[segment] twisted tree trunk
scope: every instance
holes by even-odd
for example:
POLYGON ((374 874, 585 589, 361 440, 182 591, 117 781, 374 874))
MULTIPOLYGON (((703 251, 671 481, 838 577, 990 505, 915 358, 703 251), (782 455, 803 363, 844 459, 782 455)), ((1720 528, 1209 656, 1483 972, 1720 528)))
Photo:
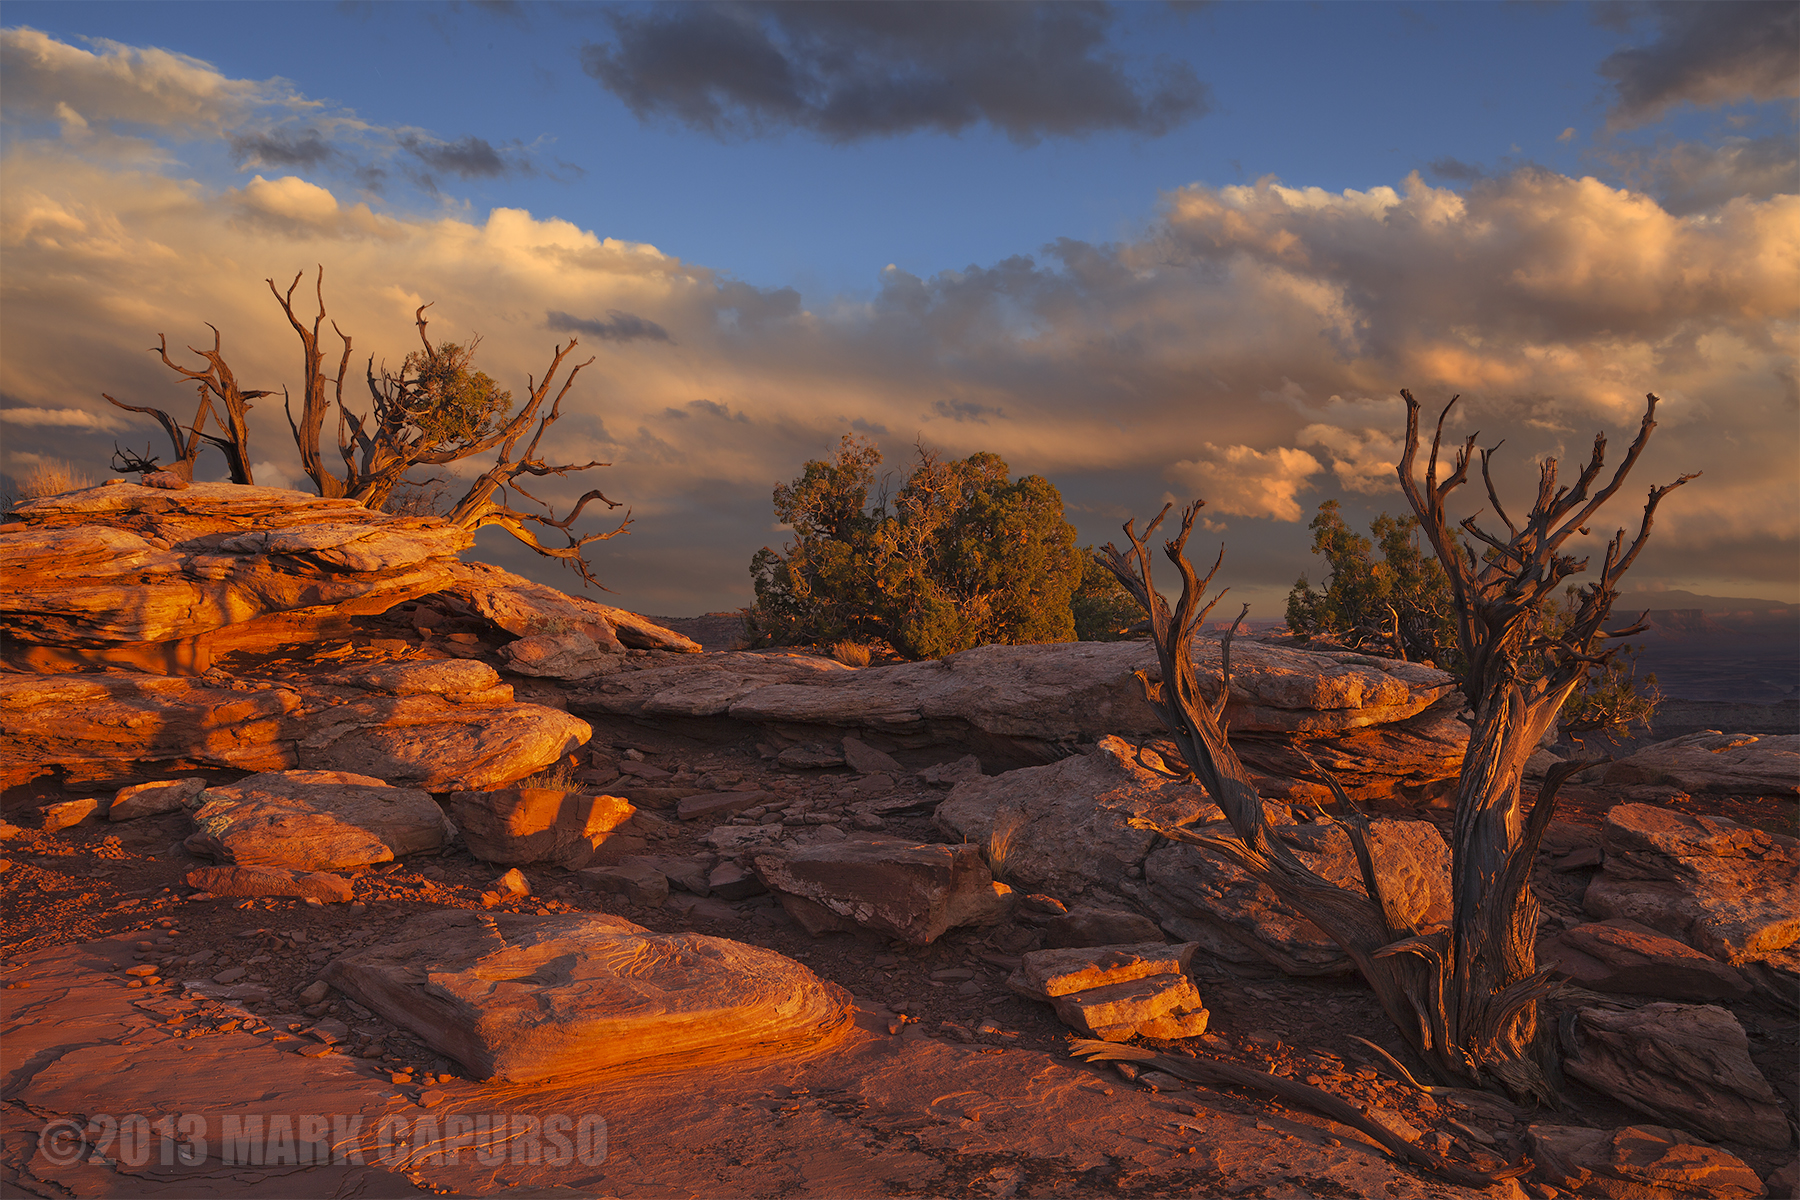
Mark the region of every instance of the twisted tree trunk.
MULTIPOLYGON (((1553 988, 1547 973, 1536 970, 1534 936, 1539 908, 1529 886, 1531 864, 1563 779, 1591 763, 1566 762, 1551 771, 1527 814, 1519 792, 1526 761, 1588 670, 1610 656, 1592 643, 1637 631, 1601 632, 1623 575, 1642 548, 1661 497, 1693 476, 1650 491, 1637 537, 1627 546, 1623 529, 1611 540, 1600 576, 1581 593, 1578 610, 1565 628, 1546 628, 1541 609, 1564 579, 1588 565, 1557 552, 1621 485, 1653 431, 1654 395, 1628 455, 1604 489, 1588 494, 1603 465, 1605 438, 1597 437, 1592 457, 1573 486, 1558 488, 1556 460, 1543 463, 1537 499, 1522 527, 1505 515, 1481 456, 1488 495, 1511 537, 1503 542, 1464 520, 1461 527, 1490 549, 1480 560, 1450 532, 1443 500, 1467 479, 1475 438, 1461 446, 1454 469, 1441 484, 1436 480, 1443 416, 1432 445, 1423 494, 1413 479, 1419 441, 1416 401, 1403 391, 1408 408, 1407 445, 1399 468, 1403 489, 1451 580, 1462 650, 1470 665, 1462 683, 1474 717, 1457 791, 1452 853, 1452 919, 1448 928, 1418 928, 1385 897, 1371 855, 1366 822, 1335 781, 1327 777, 1361 868, 1363 890, 1342 889, 1309 870, 1265 825, 1260 798, 1220 725, 1229 687, 1231 631, 1224 640, 1223 679, 1214 702, 1202 697, 1191 654, 1192 635, 1218 598, 1201 606, 1219 563, 1201 580, 1183 552, 1202 501, 1184 511, 1181 531, 1164 549, 1183 575, 1183 593, 1173 613, 1151 584, 1151 556, 1128 522, 1131 555, 1106 546, 1106 564, 1149 614, 1163 676, 1160 682, 1139 678, 1189 769, 1228 817, 1236 837, 1214 838, 1140 821, 1171 839, 1193 843, 1242 867, 1322 929, 1345 950, 1409 1045, 1443 1081, 1505 1091, 1523 1103, 1552 1102, 1560 1086, 1553 1049, 1537 1022, 1536 1003, 1553 988)), ((1145 531, 1148 538, 1168 513, 1167 506, 1145 531)))

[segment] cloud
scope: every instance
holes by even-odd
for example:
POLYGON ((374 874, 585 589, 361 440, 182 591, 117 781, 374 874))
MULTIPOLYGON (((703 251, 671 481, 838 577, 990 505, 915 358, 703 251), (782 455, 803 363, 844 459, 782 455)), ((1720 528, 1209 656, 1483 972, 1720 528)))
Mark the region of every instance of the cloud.
POLYGON ((20 407, 0 409, 0 424, 39 428, 68 428, 113 431, 122 428, 122 422, 114 415, 81 409, 65 408, 20 407))
POLYGON ((1453 157, 1445 156, 1432 160, 1427 166, 1427 172, 1439 178, 1466 182, 1484 178, 1485 171, 1478 165, 1466 163, 1453 157))
POLYGON ((1601 62, 1598 72, 1614 81, 1617 97, 1608 114, 1611 128, 1629 128, 1655 121, 1672 107, 1685 103, 1708 108, 1747 100, 1768 101, 1800 96, 1800 6, 1775 0, 1687 0, 1646 6, 1656 22, 1656 39, 1649 44, 1620 50, 1601 62))
MULTIPOLYGON (((1509 501, 1528 494, 1541 456, 1581 457, 1596 429, 1612 434, 1615 458, 1637 424, 1646 390, 1663 395, 1659 431, 1627 491, 1698 468, 1707 474, 1669 500, 1634 581, 1760 570, 1766 594, 1791 593, 1799 525, 1793 296, 1800 293, 1800 198, 1736 199, 1685 216, 1641 192, 1538 169, 1517 170, 1449 190, 1411 176, 1390 186, 1340 192, 1280 183, 1188 187, 1166 194, 1138 237, 1110 244, 1070 240, 951 272, 881 271, 869 296, 817 296, 735 280, 701 264, 556 218, 500 207, 483 216, 377 217, 344 192, 274 171, 224 192, 138 164, 101 165, 54 141, 20 141, 7 147, 0 201, 0 318, 8 332, 0 395, 11 409, 74 409, 100 393, 183 409, 193 394, 144 349, 156 340, 211 345, 206 320, 220 324, 227 356, 245 388, 295 386, 295 337, 264 285, 323 262, 329 316, 356 339, 354 356, 395 359, 416 342, 412 310, 432 300, 433 335, 483 334, 480 366, 518 397, 547 364, 555 334, 578 333, 596 359, 572 388, 553 439, 559 459, 616 465, 544 487, 562 505, 593 485, 634 507, 634 532, 599 551, 601 577, 652 611, 712 611, 748 602, 748 556, 769 539, 769 491, 856 428, 877 439, 891 464, 905 462, 915 437, 956 458, 984 449, 1057 483, 1086 542, 1117 538, 1118 512, 1152 513, 1162 490, 1206 497, 1215 516, 1260 517, 1255 538, 1233 540, 1227 566, 1238 595, 1262 586, 1278 598, 1307 561, 1306 519, 1321 498, 1342 497, 1351 521, 1401 508, 1390 474, 1401 417, 1394 391, 1408 385, 1432 408, 1463 392, 1451 429, 1507 443, 1496 463, 1509 501)), ((84 427, 6 424, 6 451, 104 463, 112 438, 84 427)), ((256 461, 294 461, 277 398, 251 411, 256 461)), ((120 441, 161 437, 148 420, 119 413, 120 441)), ((1629 523, 1636 501, 1621 498, 1611 519, 1629 523)))
POLYGON ((85 124, 144 126, 192 133, 221 131, 267 106, 301 113, 317 107, 298 96, 284 80, 258 81, 230 79, 204 60, 154 47, 133 47, 101 39, 91 39, 95 52, 72 46, 31 28, 0 29, 0 74, 6 78, 5 106, 7 120, 78 117, 85 124))
POLYGON ((631 313, 613 309, 608 311, 606 320, 578 318, 566 312, 552 311, 547 313, 546 327, 554 331, 586 334, 607 341, 627 342, 637 340, 668 342, 673 340, 661 325, 631 313))
POLYGON ((1684 142, 1661 147, 1610 151, 1604 158, 1624 179, 1656 196, 1666 210, 1679 216, 1712 210, 1738 197, 1765 199, 1800 189, 1800 149, 1789 135, 1758 138, 1727 137, 1718 145, 1684 142))
POLYGON ((665 119, 723 138, 754 137, 796 128, 837 143, 925 131, 955 134, 984 122, 1020 144, 1114 130, 1157 136, 1208 112, 1210 92, 1185 64, 1163 63, 1132 73, 1105 46, 1113 13, 1103 5, 1082 3, 952 5, 740 3, 667 6, 609 13, 615 43, 583 46, 583 69, 643 120, 665 119))
POLYGON ((234 159, 241 165, 249 167, 298 168, 316 167, 335 158, 339 152, 327 143, 316 128, 292 131, 280 130, 232 135, 227 139, 234 159))
POLYGON ((534 172, 529 160, 515 148, 497 149, 487 140, 469 135, 452 143, 408 133, 397 137, 397 144, 434 172, 449 174, 465 179, 501 178, 511 175, 528 175, 534 172))
POLYGON ((1188 487, 1194 496, 1205 499, 1211 509, 1229 515, 1272 518, 1282 521, 1299 521, 1303 513, 1296 497, 1308 479, 1324 468, 1309 452, 1285 447, 1263 452, 1246 445, 1216 446, 1204 442, 1196 459, 1175 462, 1166 471, 1165 478, 1188 487))

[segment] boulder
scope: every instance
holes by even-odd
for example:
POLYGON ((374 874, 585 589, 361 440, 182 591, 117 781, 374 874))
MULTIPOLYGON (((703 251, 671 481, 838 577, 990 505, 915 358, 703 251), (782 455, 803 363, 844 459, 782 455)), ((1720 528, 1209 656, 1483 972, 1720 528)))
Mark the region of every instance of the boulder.
POLYGON ((885 774, 894 777, 905 773, 897 759, 853 736, 846 736, 841 743, 843 760, 851 769, 862 775, 885 774))
MULTIPOLYGON (((1137 763, 1135 748, 1119 737, 1103 737, 1091 754, 1073 755, 1049 766, 1023 768, 994 776, 976 776, 956 785, 936 810, 935 823, 947 836, 987 847, 989 859, 1002 876, 1029 890, 1072 895, 1098 883, 1114 888, 1130 866, 1139 866, 1159 837, 1153 831, 1131 827, 1132 820, 1145 819, 1167 826, 1187 826, 1221 819, 1222 815, 1200 787, 1169 778, 1155 752, 1145 751, 1147 766, 1137 763)), ((1282 822, 1291 819, 1283 805, 1278 810, 1282 822)))
MULTIPOLYGON (((627 647, 689 653, 701 652, 698 643, 641 616, 533 582, 498 567, 482 563, 459 563, 452 569, 453 581, 444 591, 467 604, 475 612, 503 630, 523 638, 546 636, 557 637, 578 633, 593 643, 597 655, 620 655, 627 647)), ((591 658, 582 661, 592 667, 598 660, 591 658)), ((584 669, 577 679, 594 673, 584 669)))
POLYGON ((206 780, 199 778, 159 781, 125 787, 117 792, 106 812, 109 821, 121 821, 178 811, 198 797, 205 788, 206 780))
POLYGON ((1768 960, 1800 943, 1800 841, 1717 817, 1692 815, 1640 804, 1626 804, 1609 810, 1603 826, 1604 868, 1590 884, 1583 901, 1590 916, 1629 919, 1676 938, 1713 957, 1736 965, 1768 960))
POLYGON ((601 673, 618 660, 609 660, 607 654, 585 633, 577 630, 558 634, 540 634, 520 638, 500 648, 499 653, 515 674, 571 680, 580 680, 601 673))
POLYGON ((196 830, 185 842, 191 853, 228 863, 309 871, 362 866, 410 854, 439 852, 456 832, 428 793, 390 786, 378 779, 336 771, 288 771, 258 774, 230 784, 211 787, 201 794, 191 817, 196 830))
MULTIPOLYGON (((1295 976, 1351 973, 1354 964, 1326 934, 1237 866, 1192 845, 1177 842, 1152 851, 1144 861, 1145 898, 1165 929, 1175 936, 1200 942, 1209 952, 1239 963, 1264 960, 1295 976)), ((1445 925, 1451 916, 1450 851, 1434 827, 1426 822, 1377 819, 1370 822, 1371 859, 1386 896, 1399 917, 1422 931, 1445 925)), ((1363 894, 1361 870, 1346 830, 1336 823, 1274 826, 1272 833, 1289 846, 1306 866, 1336 885, 1363 894)), ((1196 831, 1219 837, 1234 837, 1228 823, 1219 822, 1196 831)))
POLYGON ((752 807, 768 803, 770 799, 769 793, 759 791, 698 793, 685 796, 678 801, 676 810, 679 820, 718 820, 752 807))
POLYGON ((350 902, 353 898, 353 890, 349 881, 341 876, 327 872, 294 870, 271 867, 229 865, 200 868, 187 872, 187 886, 219 896, 264 897, 293 897, 318 900, 325 903, 350 902))
POLYGON ((42 809, 43 830, 47 833, 52 833, 73 827, 88 819, 99 815, 105 811, 105 802, 97 798, 84 798, 49 804, 42 809))
POLYGON ((1734 1015, 1720 1006, 1656 1003, 1632 1010, 1581 1008, 1564 1031, 1564 1071, 1574 1078, 1659 1121, 1688 1130, 1712 1141, 1727 1140, 1773 1149, 1785 1149, 1791 1134, 1777 1097, 1749 1058, 1747 1037, 1734 1015))
POLYGON ((445 521, 380 514, 348 499, 329 499, 281 489, 205 483, 174 491, 119 481, 20 504, 0 531, 0 573, 9 583, 0 599, 0 640, 15 668, 56 671, 113 662, 155 671, 203 671, 220 652, 289 643, 307 624, 269 620, 280 615, 309 616, 328 623, 359 614, 376 613, 447 584, 467 532, 445 521))
POLYGON ((546 789, 516 789, 452 793, 448 810, 471 854, 482 861, 501 864, 549 863, 572 870, 586 867, 606 838, 637 813, 635 807, 623 798, 546 789))
POLYGON ((1177 946, 1155 943, 1038 951, 1025 954, 1007 986, 1017 994, 1051 1003, 1061 1021, 1078 1031, 1103 1040, 1120 1041, 1139 1035, 1166 1038, 1197 1036, 1205 1032, 1208 1014, 1186 970, 1196 947, 1193 942, 1177 946))
POLYGON ((722 862, 712 868, 707 876, 707 888, 710 893, 725 901, 735 901, 766 893, 767 889, 759 878, 740 864, 732 862, 722 862))
POLYGON ((894 838, 827 843, 785 852, 757 854, 754 859, 756 874, 799 924, 813 934, 862 928, 916 945, 927 945, 952 926, 996 924, 1009 913, 1013 894, 1007 885, 995 883, 976 846, 919 844, 894 838))
POLYGON ((1708 729, 1656 743, 1608 765, 1604 781, 1610 786, 1668 785, 1689 793, 1715 793, 1794 796, 1800 793, 1800 735, 1727 734, 1708 729))
POLYGON ((1629 920, 1615 919, 1570 928, 1538 945, 1538 967, 1550 969, 1591 991, 1657 996, 1665 999, 1703 1002, 1742 999, 1754 992, 1754 985, 1739 971, 1658 932, 1629 920))
POLYGON ((849 995, 802 965, 769 950, 694 933, 660 935, 616 917, 599 914, 536 915, 443 910, 411 919, 389 941, 336 958, 323 972, 326 982, 397 1025, 410 1029, 435 1050, 460 1063, 473 1078, 517 1084, 584 1076, 603 1071, 657 1071, 810 1050, 835 1041, 849 1029, 849 995))
POLYGON ((1065 914, 1051 918, 1044 926, 1044 947, 1049 948, 1113 946, 1153 942, 1162 940, 1162 932, 1154 921, 1139 913, 1124 910, 1078 907, 1065 914))
POLYGON ((605 893, 622 895, 632 903, 654 907, 662 905, 667 899, 669 892, 669 880, 653 863, 640 856, 630 856, 616 863, 584 869, 580 873, 583 884, 591 890, 605 893))
POLYGON ((552 763, 589 740, 590 726, 554 708, 513 702, 513 693, 485 663, 424 661, 375 667, 317 682, 277 685, 116 672, 51 675, 0 673, 0 782, 11 785, 59 768, 72 778, 116 779, 120 773, 217 767, 254 771, 301 769, 349 771, 431 790, 472 790, 506 785, 552 763))
POLYGON ((1718 1147, 1709 1146, 1679 1130, 1641 1124, 1614 1130, 1567 1126, 1533 1125, 1527 1131, 1528 1151, 1535 1164, 1533 1178, 1578 1196, 1616 1200, 1756 1200, 1766 1194, 1762 1182, 1746 1163, 1718 1147))

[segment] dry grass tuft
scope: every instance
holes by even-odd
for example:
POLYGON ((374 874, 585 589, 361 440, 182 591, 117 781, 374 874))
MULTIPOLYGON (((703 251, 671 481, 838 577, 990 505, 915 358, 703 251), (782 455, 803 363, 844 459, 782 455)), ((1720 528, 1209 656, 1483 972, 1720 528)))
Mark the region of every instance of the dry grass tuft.
POLYGON ((573 758, 566 758, 513 785, 522 789, 539 789, 568 792, 579 791, 580 784, 577 778, 577 766, 573 758))
POLYGON ((870 663, 872 656, 870 648, 866 645, 849 641, 841 641, 832 646, 832 656, 838 661, 853 668, 864 668, 870 663))
POLYGON ((1021 814, 1014 812, 1003 812, 997 814, 987 842, 986 855, 991 874, 995 880, 1003 882, 1008 872, 1008 862, 1015 838, 1026 824, 1026 818, 1021 814))
POLYGON ((40 462, 20 484, 22 499, 32 500, 56 495, 93 486, 93 481, 86 473, 78 470, 66 462, 40 462))

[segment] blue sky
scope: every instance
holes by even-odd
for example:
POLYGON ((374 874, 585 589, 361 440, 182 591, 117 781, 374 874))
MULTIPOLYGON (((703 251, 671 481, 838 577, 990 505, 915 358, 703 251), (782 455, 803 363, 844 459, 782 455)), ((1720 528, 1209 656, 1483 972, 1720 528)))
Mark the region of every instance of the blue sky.
MULTIPOLYGON (((897 466, 917 436, 958 455, 986 448, 1061 485, 1084 540, 1107 541, 1121 517, 1197 491, 1211 498, 1239 588, 1269 617, 1308 560, 1305 518, 1334 495, 1363 519, 1398 502, 1380 475, 1399 386, 1469 392, 1471 418, 1531 456, 1580 453, 1595 428, 1626 434, 1653 388, 1677 433, 1642 468, 1658 476, 1707 469, 1710 491, 1664 523, 1638 574, 1645 585, 1796 599, 1794 275, 1774 262, 1795 240, 1795 10, 1792 5, 1278 4, 1089 7, 11 4, 6 6, 8 69, 0 85, 9 186, 0 413, 14 476, 58 446, 104 457, 128 429, 98 390, 169 388, 140 350, 166 321, 171 340, 227 313, 245 365, 289 382, 292 340, 260 281, 324 260, 334 311, 357 317, 359 347, 404 349, 410 299, 436 299, 448 334, 479 328, 491 369, 539 370, 558 311, 606 331, 569 445, 617 463, 605 486, 635 507, 633 534, 597 548, 603 575, 625 603, 672 614, 747 603, 749 554, 774 540, 768 490, 853 427, 870 432, 897 466), (630 313, 663 338, 620 337, 609 313, 630 313), (83 332, 19 338, 57 313, 83 332), (101 270, 116 252, 137 266, 128 284, 101 270), (528 276, 518 262, 559 257, 572 266, 528 276), (182 268, 147 269, 165 249, 182 268)), ((274 481, 298 479, 277 413, 258 432, 274 481)), ((555 582, 562 576, 483 537, 507 565, 555 582)))

